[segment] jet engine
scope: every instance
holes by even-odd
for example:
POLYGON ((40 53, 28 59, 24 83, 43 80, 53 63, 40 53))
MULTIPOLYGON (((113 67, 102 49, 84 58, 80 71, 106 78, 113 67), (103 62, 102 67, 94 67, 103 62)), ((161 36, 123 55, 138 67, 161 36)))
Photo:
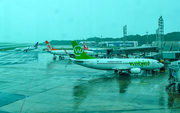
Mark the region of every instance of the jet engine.
POLYGON ((130 72, 133 74, 137 74, 141 72, 141 69, 139 68, 134 68, 130 69, 130 72))

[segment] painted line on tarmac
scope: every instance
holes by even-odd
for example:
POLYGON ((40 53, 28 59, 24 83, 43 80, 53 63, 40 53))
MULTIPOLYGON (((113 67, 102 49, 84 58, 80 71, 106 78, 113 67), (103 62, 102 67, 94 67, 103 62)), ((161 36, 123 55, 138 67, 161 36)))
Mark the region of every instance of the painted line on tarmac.
MULTIPOLYGON (((27 93, 23 103, 19 113, 21 113, 24 105, 26 101, 26 99, 30 90, 35 77, 36 77, 39 67, 39 65, 38 65, 35 73, 31 83, 27 93)), ((40 64, 40 63, 39 62, 39 64, 40 64)))
POLYGON ((163 83, 167 81, 168 80, 164 80, 164 81, 150 89, 152 90, 157 87, 163 83))

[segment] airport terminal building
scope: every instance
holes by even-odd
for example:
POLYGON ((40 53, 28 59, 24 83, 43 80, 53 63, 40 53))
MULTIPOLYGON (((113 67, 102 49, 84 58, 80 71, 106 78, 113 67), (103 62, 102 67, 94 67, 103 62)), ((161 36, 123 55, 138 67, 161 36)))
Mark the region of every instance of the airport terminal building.
MULTIPOLYGON (((163 46, 164 44, 163 51, 179 51, 180 49, 180 41, 164 41, 164 42, 163 46)), ((152 46, 157 46, 158 48, 159 44, 157 41, 153 41, 152 44, 152 46)))
MULTIPOLYGON (((103 46, 123 46, 123 41, 105 41, 98 43, 101 44, 103 46)), ((137 47, 138 45, 138 41, 126 41, 126 47, 137 47)))

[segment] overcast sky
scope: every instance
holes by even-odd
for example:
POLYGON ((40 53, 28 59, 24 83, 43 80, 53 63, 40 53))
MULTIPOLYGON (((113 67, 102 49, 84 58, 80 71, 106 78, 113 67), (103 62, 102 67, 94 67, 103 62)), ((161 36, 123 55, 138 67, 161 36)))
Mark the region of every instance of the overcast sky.
POLYGON ((146 30, 150 34, 154 34, 156 29, 158 28, 158 18, 162 15, 164 22, 164 34, 176 31, 180 31, 180 17, 179 13, 180 11, 179 0, 120 0, 0 0, 0 42, 25 42, 36 43, 37 41, 42 42, 46 40, 64 40, 85 39, 91 37, 97 36, 118 38, 123 36, 123 26, 127 25, 127 35, 133 35, 137 34, 142 35, 146 34, 146 30))

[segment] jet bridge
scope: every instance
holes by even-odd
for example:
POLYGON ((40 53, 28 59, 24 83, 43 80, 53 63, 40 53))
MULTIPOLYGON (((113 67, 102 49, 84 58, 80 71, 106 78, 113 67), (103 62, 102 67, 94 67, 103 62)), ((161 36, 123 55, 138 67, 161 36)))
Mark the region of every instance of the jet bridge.
POLYGON ((156 46, 152 47, 131 47, 116 49, 109 49, 97 50, 93 50, 97 53, 104 53, 108 55, 106 56, 110 56, 114 54, 120 55, 121 54, 127 54, 138 53, 153 52, 158 52, 159 51, 159 47, 154 47, 156 46))
POLYGON ((166 86, 166 90, 167 89, 171 88, 171 86, 174 86, 180 94, 180 60, 178 61, 170 62, 172 63, 168 66, 168 70, 169 80, 168 78, 169 82, 169 84, 170 85, 166 86))
POLYGON ((127 48, 115 49, 113 51, 113 54, 127 54, 138 53, 151 52, 158 52, 159 48, 160 47, 131 47, 127 48))

